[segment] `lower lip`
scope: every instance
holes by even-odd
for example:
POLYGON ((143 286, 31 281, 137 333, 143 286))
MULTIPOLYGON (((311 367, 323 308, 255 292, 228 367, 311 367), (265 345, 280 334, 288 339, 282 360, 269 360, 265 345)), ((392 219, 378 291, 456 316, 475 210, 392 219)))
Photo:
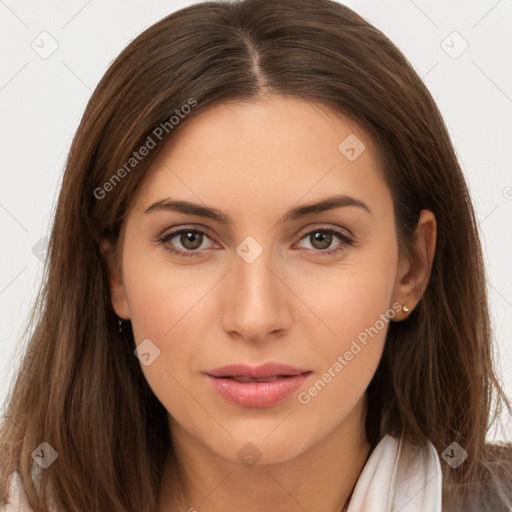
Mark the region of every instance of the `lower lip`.
POLYGON ((280 402, 300 388, 309 376, 311 372, 303 374, 285 377, 281 377, 271 382, 240 382, 234 379, 222 378, 217 378, 206 374, 208 379, 216 391, 225 399, 232 404, 243 407, 256 408, 261 408, 270 407, 280 402))

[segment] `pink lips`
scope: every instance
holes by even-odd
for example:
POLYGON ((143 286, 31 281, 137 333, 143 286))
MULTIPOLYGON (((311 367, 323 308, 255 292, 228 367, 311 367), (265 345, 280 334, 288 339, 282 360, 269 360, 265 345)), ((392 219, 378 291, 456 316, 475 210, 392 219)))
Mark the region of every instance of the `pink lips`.
POLYGON ((216 391, 225 399, 232 404, 244 407, 261 408, 273 406, 297 390, 311 374, 310 370, 294 368, 288 365, 273 363, 268 363, 257 367, 242 364, 230 365, 205 372, 206 377, 216 391))

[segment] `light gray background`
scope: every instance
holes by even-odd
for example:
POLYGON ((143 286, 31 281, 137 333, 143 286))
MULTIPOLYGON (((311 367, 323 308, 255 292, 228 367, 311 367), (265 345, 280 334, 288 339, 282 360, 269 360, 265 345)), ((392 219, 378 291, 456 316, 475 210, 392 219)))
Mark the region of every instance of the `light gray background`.
MULTIPOLYGON (((42 265, 38 255, 45 246, 41 239, 47 236, 69 145, 91 92, 115 56, 140 32, 167 14, 195 1, 116 1, 108 0, 70 1, 0 0, 0 140, 0 240, 0 402, 6 395, 21 353, 20 336, 42 275, 42 265)), ((345 3, 379 28, 398 45, 424 80, 443 114, 468 180, 480 222, 488 270, 488 284, 497 344, 497 356, 508 395, 512 397, 512 272, 510 266, 512 259, 511 227, 512 213, 512 51, 512 0, 431 0, 350 0, 345 3)), ((512 439, 511 433, 499 432, 498 437, 512 439)))

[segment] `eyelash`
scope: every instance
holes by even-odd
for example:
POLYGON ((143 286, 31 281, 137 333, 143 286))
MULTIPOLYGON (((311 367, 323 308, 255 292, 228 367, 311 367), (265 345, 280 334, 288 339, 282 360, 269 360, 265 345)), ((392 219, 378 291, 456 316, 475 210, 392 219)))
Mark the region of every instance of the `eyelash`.
MULTIPOLYGON (((341 231, 333 228, 316 228, 304 234, 300 239, 301 240, 315 233, 319 232, 332 234, 341 239, 342 243, 335 247, 330 249, 322 250, 307 249, 308 252, 312 252, 315 257, 329 256, 343 251, 347 251, 354 243, 354 241, 341 231)), ((185 251, 176 249, 176 248, 169 244, 169 241, 176 236, 185 233, 192 233, 204 235, 211 239, 205 231, 198 229, 186 228, 182 228, 171 232, 162 236, 154 241, 163 244, 167 251, 180 257, 187 258, 201 256, 201 251, 196 250, 192 251, 188 250, 185 251)))

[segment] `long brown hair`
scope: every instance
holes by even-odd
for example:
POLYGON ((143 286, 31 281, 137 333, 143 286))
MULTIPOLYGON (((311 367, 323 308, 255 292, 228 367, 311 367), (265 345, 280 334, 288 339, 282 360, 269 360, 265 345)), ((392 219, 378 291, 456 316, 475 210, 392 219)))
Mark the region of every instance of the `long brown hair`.
POLYGON ((8 477, 18 470, 32 506, 44 512, 49 486, 67 511, 156 511, 160 480, 167 455, 172 453, 166 411, 149 388, 133 353, 135 344, 131 330, 120 332, 110 299, 106 266, 99 249, 102 240, 115 242, 143 177, 158 151, 152 151, 124 174, 118 172, 163 122, 167 128, 158 141, 159 148, 193 116, 224 100, 254 100, 264 94, 292 95, 327 106, 357 123, 374 140, 380 167, 393 197, 398 241, 403 252, 412 246, 420 209, 432 210, 438 221, 436 253, 428 287, 416 309, 405 322, 390 323, 383 359, 368 389, 367 436, 373 444, 385 434, 404 435, 413 443, 432 442, 440 454, 455 441, 469 454, 467 460, 455 470, 442 461, 445 492, 455 489, 456 496, 486 497, 491 511, 512 494, 505 482, 511 479, 510 457, 505 447, 486 446, 486 435, 501 406, 511 409, 494 373, 484 267, 475 216, 463 175, 444 123, 432 97, 407 60, 386 36, 350 9, 329 0, 246 0, 234 3, 204 2, 176 12, 143 31, 113 62, 90 99, 69 154, 49 244, 44 283, 27 330, 28 346, 6 406, 7 417, 0 432, 0 497, 6 500, 8 477), (41 491, 39 496, 31 481, 32 451, 46 441, 59 453, 57 461, 41 473, 41 491), (168 121, 177 109, 194 104, 176 126, 168 121))

